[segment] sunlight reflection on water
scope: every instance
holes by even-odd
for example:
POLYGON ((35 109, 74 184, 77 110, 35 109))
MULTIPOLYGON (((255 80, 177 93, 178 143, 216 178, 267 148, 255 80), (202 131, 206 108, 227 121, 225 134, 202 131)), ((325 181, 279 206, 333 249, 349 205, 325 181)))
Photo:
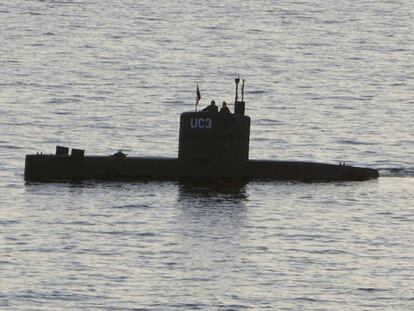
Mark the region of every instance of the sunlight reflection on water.
POLYGON ((383 309, 408 310, 413 300, 412 246, 414 186, 412 78, 412 1, 386 3, 346 1, 342 3, 310 2, 194 2, 183 3, 119 1, 115 3, 36 1, 6 1, 1 3, 0 63, 3 73, 0 83, 0 239, 1 243, 0 304, 2 310, 108 310, 202 310, 277 309, 281 310, 352 309, 376 310, 383 309), (176 157, 179 113, 194 109, 195 87, 199 83, 204 106, 212 99, 233 102, 233 78, 239 74, 246 79, 247 114, 252 117, 251 158, 317 161, 353 164, 380 168, 381 179, 367 182, 329 183, 254 182, 243 184, 186 184, 173 182, 25 184, 22 178, 25 153, 53 152, 56 144, 85 149, 87 154, 111 154, 121 149, 130 155, 176 157))

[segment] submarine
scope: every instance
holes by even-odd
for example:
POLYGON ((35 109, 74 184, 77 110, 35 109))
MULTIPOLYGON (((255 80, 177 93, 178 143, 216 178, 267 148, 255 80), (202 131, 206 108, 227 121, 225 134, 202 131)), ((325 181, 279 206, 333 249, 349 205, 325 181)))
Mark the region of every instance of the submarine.
MULTIPOLYGON (((158 157, 138 157, 128 156, 121 152, 106 156, 85 155, 85 150, 73 148, 69 154, 69 147, 57 146, 55 154, 30 154, 25 157, 24 179, 28 181, 49 182, 95 180, 179 180, 183 181, 194 180, 202 181, 219 180, 238 180, 242 181, 257 180, 283 180, 308 182, 351 181, 361 181, 378 178, 379 174, 377 169, 345 165, 344 163, 334 164, 298 161, 260 160, 249 159, 249 147, 251 118, 245 114, 244 89, 244 79, 239 86, 241 80, 237 77, 234 107, 234 113, 218 111, 217 106, 197 111, 197 104, 194 112, 185 112, 180 115, 178 151, 178 158, 158 157)), ((197 103, 201 97, 197 85, 197 103)))

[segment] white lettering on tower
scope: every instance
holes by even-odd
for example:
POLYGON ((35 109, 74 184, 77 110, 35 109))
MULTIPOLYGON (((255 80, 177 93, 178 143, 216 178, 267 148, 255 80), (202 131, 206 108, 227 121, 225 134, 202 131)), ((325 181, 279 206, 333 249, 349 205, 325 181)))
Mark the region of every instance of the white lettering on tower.
POLYGON ((213 127, 213 123, 211 118, 190 118, 190 127, 192 128, 205 129, 209 129, 213 127))

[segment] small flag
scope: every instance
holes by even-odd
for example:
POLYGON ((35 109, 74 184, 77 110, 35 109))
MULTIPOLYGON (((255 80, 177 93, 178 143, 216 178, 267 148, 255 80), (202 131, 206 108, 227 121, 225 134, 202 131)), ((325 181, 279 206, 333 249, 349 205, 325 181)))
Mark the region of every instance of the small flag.
POLYGON ((198 84, 197 83, 196 96, 196 102, 195 111, 197 111, 197 107, 199 102, 201 98, 201 95, 198 84))

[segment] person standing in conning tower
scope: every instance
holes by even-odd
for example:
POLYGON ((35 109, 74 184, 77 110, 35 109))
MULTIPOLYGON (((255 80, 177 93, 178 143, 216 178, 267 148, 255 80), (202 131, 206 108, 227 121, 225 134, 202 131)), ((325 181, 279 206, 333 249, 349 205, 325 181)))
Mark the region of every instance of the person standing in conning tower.
POLYGON ((230 113, 230 111, 228 107, 227 108, 227 103, 224 101, 223 100, 222 106, 220 110, 220 113, 230 113))
POLYGON ((215 102, 216 101, 212 100, 210 105, 203 109, 202 111, 205 112, 211 112, 216 113, 218 112, 218 108, 215 104, 215 102))

